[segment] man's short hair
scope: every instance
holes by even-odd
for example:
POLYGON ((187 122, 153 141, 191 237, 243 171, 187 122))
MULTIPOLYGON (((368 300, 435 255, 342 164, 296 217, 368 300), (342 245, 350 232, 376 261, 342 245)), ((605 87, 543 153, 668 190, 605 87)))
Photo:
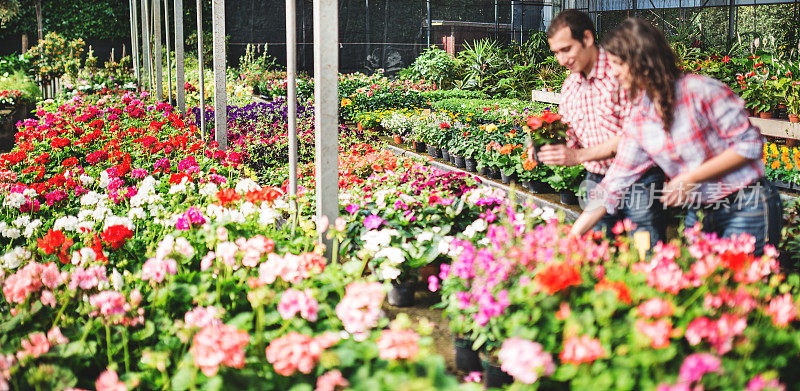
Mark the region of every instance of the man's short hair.
POLYGON ((597 40, 593 21, 587 13, 574 9, 568 9, 559 13, 551 22, 546 33, 548 38, 552 38, 556 33, 564 27, 569 27, 570 29, 572 38, 582 42, 584 35, 584 31, 589 30, 595 41, 597 40))

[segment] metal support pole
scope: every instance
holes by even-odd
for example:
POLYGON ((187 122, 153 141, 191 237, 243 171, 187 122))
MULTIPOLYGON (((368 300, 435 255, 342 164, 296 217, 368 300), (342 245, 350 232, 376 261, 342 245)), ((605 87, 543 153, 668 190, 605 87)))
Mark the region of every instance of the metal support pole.
POLYGON ((432 25, 432 20, 431 5, 430 0, 426 0, 427 14, 427 47, 431 47, 432 25))
MULTIPOLYGON (((326 217, 332 224, 338 216, 339 207, 338 190, 338 111, 339 104, 337 87, 338 81, 338 0, 315 0, 313 4, 314 64, 315 118, 315 151, 316 187, 315 192, 317 222, 326 217)), ((320 231, 320 241, 327 244, 326 254, 330 255, 330 240, 325 239, 320 231)))
POLYGON ((171 59, 170 31, 169 14, 169 0, 164 0, 165 31, 166 53, 167 81, 167 97, 166 101, 172 103, 172 77, 171 66, 172 68, 171 59))
POLYGON ((511 41, 513 42, 515 39, 515 34, 516 30, 515 25, 515 3, 513 0, 510 2, 511 16, 510 14, 511 20, 511 41))
POLYGON ((288 125, 289 147, 289 193, 293 210, 296 211, 297 177, 297 101, 296 90, 297 54, 296 19, 296 0, 286 0, 286 20, 287 64, 287 111, 288 125))
POLYGON ((154 47, 155 69, 156 96, 156 100, 160 101, 163 100, 163 72, 162 49, 161 20, 160 13, 160 6, 161 0, 153 0, 153 10, 154 22, 153 26, 154 32, 154 47))
MULTIPOLYGON (((365 43, 366 41, 365 59, 367 59, 371 52, 370 38, 371 40, 370 33, 370 23, 369 0, 365 0, 365 43)), ((288 15, 287 13, 287 19, 288 15)), ((287 22, 288 23, 288 18, 287 22)))
MULTIPOLYGON (((214 97, 215 141, 217 141, 219 150, 225 150, 227 147, 227 103, 226 80, 226 59, 225 36, 225 0, 213 0, 212 7, 213 54, 214 84, 215 88, 214 97)), ((338 53, 338 49, 333 52, 338 53)))
POLYGON ((200 121, 201 138, 205 141, 207 133, 206 132, 205 107, 204 68, 203 43, 202 5, 202 0, 196 0, 197 11, 198 57, 199 85, 199 99, 200 121))
POLYGON ((730 0, 729 5, 729 11, 728 15, 729 19, 728 30, 728 46, 731 47, 736 36, 736 13, 735 0, 730 0))
POLYGON ((494 8, 495 34, 495 40, 499 40, 499 7, 498 0, 494 0, 494 8))
POLYGON ((142 27, 143 39, 142 43, 144 56, 143 61, 146 72, 147 80, 147 90, 152 92, 153 83, 152 82, 152 60, 149 29, 149 0, 142 0, 141 5, 142 3, 142 27))
POLYGON ((185 68, 183 18, 183 0, 174 0, 174 6, 175 43, 176 81, 176 91, 177 105, 180 113, 186 113, 185 96, 185 79, 184 75, 185 73, 184 66, 185 68))
POLYGON ((137 87, 141 87, 141 80, 139 58, 139 40, 138 31, 137 4, 137 0, 129 0, 131 24, 131 54, 135 77, 137 83, 137 87))

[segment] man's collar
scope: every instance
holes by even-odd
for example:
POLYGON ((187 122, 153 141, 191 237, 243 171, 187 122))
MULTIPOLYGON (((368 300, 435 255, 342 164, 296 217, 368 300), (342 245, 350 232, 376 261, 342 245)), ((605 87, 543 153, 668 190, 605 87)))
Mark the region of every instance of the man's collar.
POLYGON ((594 65, 588 75, 584 76, 581 72, 579 80, 581 82, 586 81, 590 81, 594 78, 604 78, 607 74, 607 56, 605 50, 602 48, 598 48, 598 54, 594 65))

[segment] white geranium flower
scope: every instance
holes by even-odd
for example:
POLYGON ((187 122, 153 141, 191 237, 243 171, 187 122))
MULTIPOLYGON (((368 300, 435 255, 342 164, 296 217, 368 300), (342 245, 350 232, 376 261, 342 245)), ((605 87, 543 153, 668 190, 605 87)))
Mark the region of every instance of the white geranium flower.
POLYGON ((248 192, 256 190, 260 190, 261 188, 255 181, 249 178, 244 178, 237 183, 235 187, 235 191, 240 194, 244 194, 248 192))

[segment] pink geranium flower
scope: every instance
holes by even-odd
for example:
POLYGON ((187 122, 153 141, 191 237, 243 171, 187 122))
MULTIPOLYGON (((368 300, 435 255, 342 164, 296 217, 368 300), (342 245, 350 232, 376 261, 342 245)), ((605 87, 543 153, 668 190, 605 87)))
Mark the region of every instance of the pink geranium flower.
POLYGON ((419 350, 419 334, 412 330, 390 330, 382 330, 377 342, 380 357, 386 360, 411 359, 415 357, 419 350))
POLYGON ((290 319, 299 313, 302 318, 313 322, 317 320, 318 303, 314 298, 310 288, 303 291, 292 289, 288 289, 283 294, 277 308, 279 313, 283 319, 290 319))
POLYGON ((352 334, 358 339, 364 340, 367 331, 376 326, 380 315, 380 307, 385 295, 382 284, 375 282, 362 282, 358 281, 350 284, 346 287, 345 295, 335 309, 337 315, 344 325, 345 330, 352 334))
POLYGON ((338 386, 344 388, 349 386, 350 384, 343 376, 339 370, 332 370, 322 375, 317 379, 315 391, 335 391, 338 386))
POLYGON ((686 383, 692 383, 701 379, 705 373, 718 371, 721 365, 721 362, 719 358, 709 353, 696 353, 686 357, 686 358, 681 366, 678 379, 686 383))
POLYGON ((659 318, 672 316, 674 309, 671 302, 660 298, 651 298, 637 307, 637 311, 639 315, 645 318, 659 318))
POLYGON ((797 309, 790 293, 786 293, 786 294, 773 298, 770 302, 766 310, 766 313, 771 316, 774 324, 779 327, 784 327, 797 318, 797 309))
POLYGON ((579 337, 571 337, 564 342, 564 348, 560 354, 560 358, 563 363, 571 363, 577 365, 584 363, 595 361, 596 359, 605 357, 606 354, 599 340, 591 338, 587 334, 579 337))
POLYGON ((225 366, 235 368, 242 368, 245 362, 244 355, 244 348, 249 342, 249 335, 247 332, 238 330, 234 327, 229 325, 211 323, 203 328, 194 336, 191 351, 194 360, 194 364, 207 376, 211 377, 217 373, 219 366, 225 366))
POLYGON ((501 363, 501 369, 519 381, 526 384, 533 384, 542 376, 549 376, 553 374, 555 370, 555 365, 553 362, 552 355, 544 350, 541 344, 532 341, 517 337, 512 337, 504 341, 499 353, 499 359, 501 363))
POLYGON ((97 391, 127 391, 127 387, 124 382, 120 381, 118 376, 116 372, 111 369, 107 369, 96 379, 95 386, 97 391))
POLYGON ((273 340, 266 349, 266 358, 273 366, 276 372, 283 376, 290 376, 297 371, 307 374, 315 367, 322 352, 340 339, 333 333, 326 333, 315 338, 306 335, 291 331, 286 336, 273 340))
POLYGON ((651 345, 654 349, 658 349, 668 347, 670 343, 669 340, 669 336, 672 330, 671 321, 664 319, 657 320, 651 322, 646 320, 638 319, 635 324, 636 330, 647 337, 650 341, 651 345))

